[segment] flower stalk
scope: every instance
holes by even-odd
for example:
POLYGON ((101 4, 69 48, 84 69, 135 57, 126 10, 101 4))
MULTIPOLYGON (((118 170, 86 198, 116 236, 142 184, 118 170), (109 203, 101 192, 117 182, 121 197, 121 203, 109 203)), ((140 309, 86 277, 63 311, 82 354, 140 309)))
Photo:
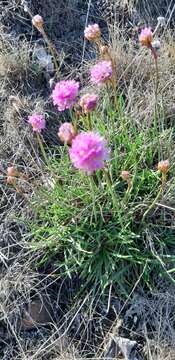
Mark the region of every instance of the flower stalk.
POLYGON ((36 15, 32 17, 32 23, 35 28, 40 32, 43 37, 43 38, 45 41, 52 56, 55 67, 57 77, 59 80, 60 74, 60 67, 57 61, 57 57, 58 55, 57 51, 50 40, 44 28, 44 22, 43 18, 39 15, 36 15))
POLYGON ((36 132, 36 136, 37 140, 38 143, 42 154, 46 164, 48 165, 48 159, 43 145, 39 132, 36 132))
POLYGON ((158 61, 158 57, 156 49, 151 45, 150 47, 152 54, 155 64, 155 104, 156 112, 157 114, 158 98, 158 94, 159 80, 159 76, 158 61))
POLYGON ((127 182, 127 187, 126 194, 129 193, 132 187, 132 183, 130 173, 129 171, 124 170, 123 172, 122 170, 121 176, 123 180, 127 182))
POLYGON ((121 227, 123 227, 123 223, 122 219, 120 206, 120 202, 115 191, 114 190, 111 178, 108 169, 104 169, 103 171, 106 181, 107 187, 111 195, 113 206, 114 212, 116 211, 118 215, 119 220, 121 227))

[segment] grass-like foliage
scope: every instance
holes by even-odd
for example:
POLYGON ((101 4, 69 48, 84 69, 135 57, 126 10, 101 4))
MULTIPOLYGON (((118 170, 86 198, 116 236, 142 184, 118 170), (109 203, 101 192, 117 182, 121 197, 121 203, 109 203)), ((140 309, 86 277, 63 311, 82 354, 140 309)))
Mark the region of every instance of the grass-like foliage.
POLYGON ((96 111, 90 115, 80 117, 78 126, 86 131, 90 120, 92 129, 105 136, 111 149, 110 160, 106 162, 106 167, 91 175, 86 174, 73 168, 69 158, 67 145, 60 147, 49 164, 49 172, 52 178, 52 190, 45 187, 40 188, 33 201, 33 207, 37 214, 35 223, 32 224, 33 248, 43 250, 40 265, 50 262, 54 268, 58 267, 58 276, 72 276, 76 274, 81 277, 85 286, 90 284, 100 286, 103 290, 110 285, 116 286, 121 293, 127 295, 138 280, 144 281, 145 285, 152 286, 153 275, 170 275, 174 266, 175 257, 172 253, 172 245, 174 241, 175 231, 169 225, 173 217, 170 207, 165 213, 166 201, 174 186, 174 180, 171 176, 172 168, 169 169, 166 179, 162 180, 162 174, 157 169, 158 160, 174 158, 174 134, 172 128, 166 128, 163 115, 159 114, 159 118, 152 119, 152 125, 148 128, 144 122, 142 128, 138 127, 134 119, 125 116, 125 104, 121 96, 114 98, 104 93, 102 103, 96 111), (122 171, 127 171, 127 176, 121 176, 122 171))

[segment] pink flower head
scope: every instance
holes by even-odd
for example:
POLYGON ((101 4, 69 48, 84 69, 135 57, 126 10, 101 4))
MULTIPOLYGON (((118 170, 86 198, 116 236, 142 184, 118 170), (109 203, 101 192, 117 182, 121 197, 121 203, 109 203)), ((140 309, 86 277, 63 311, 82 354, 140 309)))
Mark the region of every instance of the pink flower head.
POLYGON ((28 123, 31 124, 32 127, 34 132, 40 132, 45 128, 46 124, 44 117, 41 115, 35 114, 33 115, 28 117, 28 123))
POLYGON ((37 31, 42 31, 43 29, 44 21, 42 17, 43 16, 41 16, 38 14, 36 15, 32 18, 32 22, 33 26, 37 28, 39 30, 37 31))
POLYGON ((100 28, 98 24, 92 24, 94 25, 89 25, 85 28, 84 32, 84 36, 87 40, 91 41, 95 41, 96 40, 101 36, 101 32, 100 28))
POLYGON ((104 167, 104 161, 109 159, 110 150, 107 146, 106 140, 97 133, 89 132, 83 132, 76 136, 74 140, 72 141, 72 145, 69 151, 70 158, 74 166, 79 169, 83 170, 89 174, 91 174, 95 171, 104 167))
POLYGON ((65 109, 69 109, 75 104, 76 98, 78 94, 79 86, 79 82, 77 82, 73 80, 62 80, 56 84, 54 89, 52 93, 53 103, 55 105, 57 105, 58 109, 58 111, 64 111, 65 109))
POLYGON ((145 27, 144 30, 143 28, 139 37, 139 41, 142 46, 146 46, 146 47, 150 48, 153 40, 153 34, 150 27, 145 27))
POLYGON ((124 170, 121 172, 121 176, 123 180, 128 181, 130 178, 130 172, 126 170, 124 170))
POLYGON ((76 136, 76 132, 72 124, 68 122, 63 123, 60 127, 58 132, 58 136, 62 142, 67 144, 71 145, 72 141, 75 137, 76 136))
POLYGON ((158 166, 158 170, 162 173, 166 173, 164 174, 168 173, 170 167, 170 163, 168 159, 167 160, 163 160, 159 161, 158 166))
POLYGON ((112 69, 112 65, 111 61, 102 61, 100 62, 99 62, 91 68, 90 72, 91 74, 91 81, 98 85, 100 85, 104 83, 109 79, 111 78, 113 70, 112 69))
POLYGON ((86 94, 84 95, 80 98, 80 99, 79 103, 84 112, 84 113, 88 113, 92 111, 96 108, 97 104, 99 98, 98 95, 94 94, 86 94))

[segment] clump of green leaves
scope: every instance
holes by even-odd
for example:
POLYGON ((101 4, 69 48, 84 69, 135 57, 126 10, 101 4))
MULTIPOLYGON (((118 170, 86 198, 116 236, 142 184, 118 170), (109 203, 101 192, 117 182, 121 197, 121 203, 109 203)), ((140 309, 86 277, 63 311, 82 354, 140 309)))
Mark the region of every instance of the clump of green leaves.
POLYGON ((104 171, 98 171, 93 176, 89 176, 72 168, 66 147, 59 147, 59 156, 55 156, 50 165, 52 172, 56 175, 52 191, 42 186, 33 200, 33 207, 36 213, 36 221, 31 225, 33 238, 32 245, 33 249, 42 249, 43 256, 41 262, 51 262, 54 268, 58 268, 59 276, 72 276, 76 274, 82 278, 84 286, 91 284, 104 289, 111 284, 117 287, 121 293, 127 295, 139 278, 147 285, 152 286, 152 274, 162 275, 163 273, 169 275, 174 267, 175 257, 171 252, 172 243, 175 234, 172 226, 173 216, 169 219, 172 207, 166 211, 163 200, 174 186, 174 181, 171 177, 171 171, 165 188, 161 189, 161 177, 156 167, 158 160, 167 158, 171 159, 174 153, 173 134, 172 129, 166 129, 162 126, 158 136, 154 120, 153 126, 140 129, 132 118, 126 117, 122 98, 118 98, 118 105, 117 110, 106 95, 100 110, 90 116, 93 128, 107 138, 112 149, 111 158, 104 171), (128 192, 127 183, 120 177, 122 170, 129 171, 131 178, 131 187, 128 192))

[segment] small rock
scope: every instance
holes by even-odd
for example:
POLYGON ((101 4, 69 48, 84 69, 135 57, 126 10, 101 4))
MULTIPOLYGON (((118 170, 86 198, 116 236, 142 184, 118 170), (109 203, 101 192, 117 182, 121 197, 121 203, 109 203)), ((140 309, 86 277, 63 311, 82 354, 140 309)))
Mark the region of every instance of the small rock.
POLYGON ((21 329, 23 330, 27 330, 32 329, 39 326, 45 326, 53 322, 53 310, 50 303, 48 298, 46 296, 42 298, 34 300, 30 303, 27 305, 27 309, 24 311, 22 320, 21 329))
POLYGON ((123 337, 112 336, 112 339, 109 345, 107 350, 104 355, 104 358, 114 359, 117 358, 122 355, 123 357, 120 359, 127 360, 141 360, 140 356, 138 354, 137 356, 136 348, 137 342, 123 337))

